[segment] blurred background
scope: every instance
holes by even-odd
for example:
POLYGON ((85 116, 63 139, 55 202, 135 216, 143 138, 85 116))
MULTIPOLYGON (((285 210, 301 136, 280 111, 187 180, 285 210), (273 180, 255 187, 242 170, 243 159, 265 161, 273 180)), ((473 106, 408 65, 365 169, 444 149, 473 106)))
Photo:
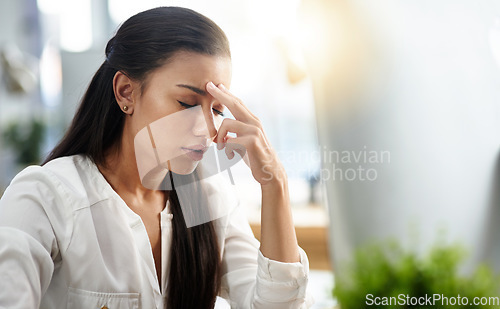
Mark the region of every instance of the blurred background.
MULTIPOLYGON (((316 299, 315 308, 331 308, 339 304, 331 292, 342 273, 355 278, 348 263, 356 260, 358 250, 389 238, 417 256, 424 256, 437 241, 460 244, 468 254, 457 267, 457 273, 467 275, 484 262, 494 272, 500 271, 500 152, 500 2, 493 0, 480 1, 450 0, 367 1, 361 0, 215 0, 211 1, 127 0, 0 0, 0 195, 13 177, 25 166, 39 163, 63 135, 92 76, 104 59, 104 47, 122 22, 135 13, 156 6, 173 5, 191 8, 213 19, 226 33, 230 41, 233 59, 233 79, 231 88, 262 121, 267 134, 287 169, 293 213, 300 245, 308 253, 311 269, 309 289, 316 299)), ((260 191, 243 162, 232 168, 236 189, 245 205, 254 233, 260 237, 260 191)), ((365 299, 359 299, 360 309, 365 299)))

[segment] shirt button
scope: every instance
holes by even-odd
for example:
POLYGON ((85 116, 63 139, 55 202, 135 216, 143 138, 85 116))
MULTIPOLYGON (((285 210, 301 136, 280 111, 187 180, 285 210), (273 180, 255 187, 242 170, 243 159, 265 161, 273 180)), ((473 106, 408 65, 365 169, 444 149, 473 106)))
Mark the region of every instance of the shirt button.
POLYGON ((108 309, 108 307, 106 306, 102 306, 101 309, 108 309))

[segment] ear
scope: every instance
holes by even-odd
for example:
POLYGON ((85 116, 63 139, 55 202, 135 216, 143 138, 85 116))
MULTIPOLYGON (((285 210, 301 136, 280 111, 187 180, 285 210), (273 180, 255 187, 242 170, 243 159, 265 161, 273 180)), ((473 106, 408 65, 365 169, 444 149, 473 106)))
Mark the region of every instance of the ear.
POLYGON ((121 71, 117 71, 113 79, 113 89, 116 100, 118 105, 122 112, 131 115, 134 109, 134 91, 137 86, 137 84, 121 71))

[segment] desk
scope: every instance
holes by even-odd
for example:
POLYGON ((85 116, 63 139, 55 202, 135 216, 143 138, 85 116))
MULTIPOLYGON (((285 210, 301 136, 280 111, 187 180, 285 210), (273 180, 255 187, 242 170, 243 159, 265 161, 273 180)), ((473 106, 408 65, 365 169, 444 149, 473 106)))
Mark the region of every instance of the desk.
MULTIPOLYGON (((304 249, 308 257, 310 265, 310 269, 325 270, 332 270, 328 252, 328 245, 327 236, 328 234, 327 227, 306 227, 300 226, 295 228, 298 242, 300 247, 304 249)), ((251 224, 252 231, 253 231, 256 238, 260 240, 260 224, 251 224)))

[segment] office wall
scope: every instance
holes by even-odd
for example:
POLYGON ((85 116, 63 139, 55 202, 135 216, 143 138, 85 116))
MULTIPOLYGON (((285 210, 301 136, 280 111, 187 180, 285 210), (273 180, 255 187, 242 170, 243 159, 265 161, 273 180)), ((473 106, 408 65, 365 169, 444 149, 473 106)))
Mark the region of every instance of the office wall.
POLYGON ((479 261, 488 261, 500 270, 500 198, 500 70, 495 58, 499 52, 500 3, 496 1, 371 1, 354 0, 350 1, 309 1, 311 7, 323 2, 325 15, 336 21, 328 26, 324 54, 330 55, 321 62, 309 58, 314 81, 320 144, 324 153, 322 166, 331 218, 330 234, 332 257, 336 266, 343 260, 348 260, 355 248, 374 239, 399 238, 406 247, 422 251, 435 241, 442 229, 446 240, 459 242, 466 246, 470 254, 464 269, 468 270, 479 261), (361 167, 366 174, 355 173, 361 167))

